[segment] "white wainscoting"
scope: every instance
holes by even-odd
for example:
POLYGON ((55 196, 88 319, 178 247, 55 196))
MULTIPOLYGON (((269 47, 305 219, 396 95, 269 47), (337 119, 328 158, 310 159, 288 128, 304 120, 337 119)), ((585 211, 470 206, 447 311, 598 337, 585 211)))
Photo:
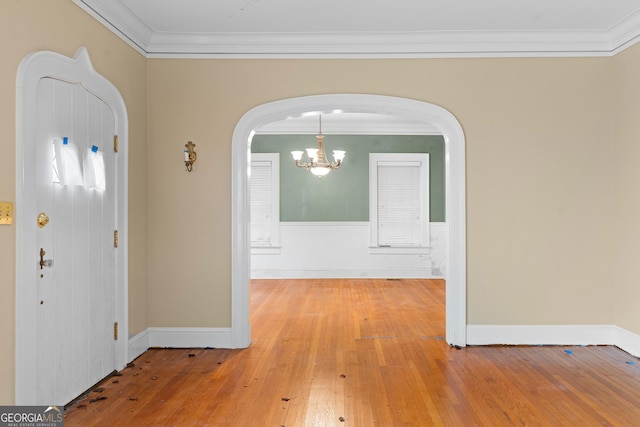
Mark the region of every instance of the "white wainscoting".
POLYGON ((467 325, 467 345, 613 345, 635 356, 640 358, 640 335, 634 333, 614 325, 467 325))
POLYGON ((391 254, 371 253, 369 245, 369 222, 281 222, 280 227, 280 250, 269 253, 257 250, 251 253, 251 278, 358 278, 362 277, 381 278, 445 278, 447 263, 447 237, 448 229, 446 223, 430 223, 430 248, 421 254, 391 254))

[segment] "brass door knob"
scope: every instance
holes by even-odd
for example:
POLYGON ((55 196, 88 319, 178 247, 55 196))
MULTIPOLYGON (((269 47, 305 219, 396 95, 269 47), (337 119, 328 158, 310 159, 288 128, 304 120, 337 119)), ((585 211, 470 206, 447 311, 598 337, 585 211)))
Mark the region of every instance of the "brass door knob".
POLYGON ((39 227, 39 228, 43 228, 47 225, 49 221, 49 217, 43 212, 42 212, 38 215, 37 219, 37 223, 39 227))

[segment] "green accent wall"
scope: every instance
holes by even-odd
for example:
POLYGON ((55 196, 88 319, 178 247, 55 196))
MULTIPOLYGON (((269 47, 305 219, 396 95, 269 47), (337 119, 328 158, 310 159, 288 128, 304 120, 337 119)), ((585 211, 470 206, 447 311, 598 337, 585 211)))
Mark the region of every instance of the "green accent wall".
POLYGON ((320 179, 303 169, 296 166, 289 152, 317 146, 315 135, 255 135, 252 141, 251 151, 255 153, 280 153, 280 218, 282 222, 305 221, 369 221, 369 153, 430 153, 430 222, 445 222, 445 186, 444 141, 442 136, 434 135, 325 135, 324 144, 329 159, 333 160, 332 149, 346 150, 346 156, 341 167, 320 179))

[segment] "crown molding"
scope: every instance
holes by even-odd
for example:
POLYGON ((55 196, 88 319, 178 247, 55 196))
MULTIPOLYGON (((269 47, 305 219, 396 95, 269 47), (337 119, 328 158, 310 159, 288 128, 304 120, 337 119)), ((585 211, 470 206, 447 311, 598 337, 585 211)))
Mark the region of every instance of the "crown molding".
POLYGON ((605 31, 549 31, 468 32, 462 31, 365 33, 202 33, 154 32, 119 1, 110 1, 108 11, 99 0, 71 0, 147 58, 382 58, 509 57, 612 56, 640 41, 640 11, 605 31))
POLYGON ((285 34, 203 34, 153 33, 148 53, 149 57, 301 57, 309 58, 348 57, 368 58, 389 57, 477 57, 500 56, 606 56, 612 53, 612 45, 606 33, 574 32, 489 32, 471 33, 467 32, 395 33, 351 33, 313 34, 309 33, 285 34))
POLYGON ((614 55, 635 44, 640 41, 640 11, 638 11, 609 30, 608 35, 611 41, 611 55, 614 55))
POLYGON ((133 13, 119 1, 113 1, 109 3, 109 9, 105 9, 101 2, 93 0, 71 0, 78 6, 101 23, 128 44, 144 56, 147 57, 151 47, 148 42, 153 37, 153 31, 133 13))

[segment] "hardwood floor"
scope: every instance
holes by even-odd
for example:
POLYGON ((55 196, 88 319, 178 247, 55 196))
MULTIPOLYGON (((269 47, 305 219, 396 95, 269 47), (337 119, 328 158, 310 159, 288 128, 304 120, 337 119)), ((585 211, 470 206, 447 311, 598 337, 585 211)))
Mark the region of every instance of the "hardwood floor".
POLYGON ((459 349, 448 346, 444 339, 444 281, 431 280, 261 280, 251 282, 252 346, 244 350, 192 349, 150 349, 119 375, 108 379, 66 412, 65 426, 115 425, 119 426, 442 426, 640 426, 640 361, 617 348, 602 346, 578 347, 470 347, 459 349))

